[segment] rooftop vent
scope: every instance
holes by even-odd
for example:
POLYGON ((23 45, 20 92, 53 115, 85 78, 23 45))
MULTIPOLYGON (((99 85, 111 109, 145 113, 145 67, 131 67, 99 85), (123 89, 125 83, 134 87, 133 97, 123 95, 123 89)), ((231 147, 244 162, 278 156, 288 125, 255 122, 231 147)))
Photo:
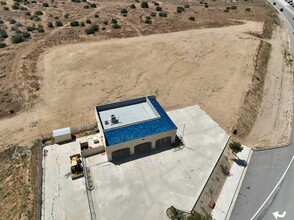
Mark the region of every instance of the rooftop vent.
POLYGON ((112 124, 114 124, 118 123, 118 120, 115 115, 111 115, 110 120, 112 124))

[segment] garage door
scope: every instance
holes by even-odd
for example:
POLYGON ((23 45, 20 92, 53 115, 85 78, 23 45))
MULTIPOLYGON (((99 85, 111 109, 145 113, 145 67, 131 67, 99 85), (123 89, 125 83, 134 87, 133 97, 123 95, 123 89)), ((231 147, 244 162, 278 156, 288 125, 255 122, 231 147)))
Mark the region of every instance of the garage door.
POLYGON ((130 154, 130 148, 125 148, 123 149, 122 149, 112 152, 112 160, 116 160, 125 158, 129 156, 130 154))
POLYGON ((156 148, 164 146, 170 146, 171 144, 172 137, 169 136, 169 137, 162 138, 157 140, 156 143, 156 148))
POLYGON ((135 149, 135 153, 146 153, 151 151, 151 144, 152 146, 151 142, 147 142, 145 143, 141 143, 143 144, 136 145, 134 149, 135 149))

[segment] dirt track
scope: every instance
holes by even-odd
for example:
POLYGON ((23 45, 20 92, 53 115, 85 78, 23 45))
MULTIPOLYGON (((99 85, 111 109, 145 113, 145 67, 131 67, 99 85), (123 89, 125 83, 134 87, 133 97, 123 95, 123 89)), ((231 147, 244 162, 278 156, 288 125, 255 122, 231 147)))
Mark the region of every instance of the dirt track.
POLYGON ((40 57, 38 67, 40 76, 42 80, 40 101, 32 110, 19 114, 13 118, 1 120, 0 131, 3 146, 13 143, 26 143, 43 134, 49 134, 54 129, 67 126, 78 127, 95 122, 94 109, 95 104, 103 103, 151 94, 155 94, 166 109, 172 109, 190 105, 197 103, 224 128, 229 131, 235 122, 246 91, 251 81, 254 65, 254 60, 259 40, 245 32, 252 31, 261 31, 262 23, 248 22, 244 25, 213 29, 206 29, 131 38, 119 40, 114 40, 68 45, 56 47, 46 52, 40 57))

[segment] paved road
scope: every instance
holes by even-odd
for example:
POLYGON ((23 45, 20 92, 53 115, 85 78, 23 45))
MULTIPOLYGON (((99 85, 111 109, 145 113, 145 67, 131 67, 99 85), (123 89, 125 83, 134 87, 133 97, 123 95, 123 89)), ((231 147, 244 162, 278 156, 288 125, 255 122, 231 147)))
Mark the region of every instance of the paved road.
MULTIPOLYGON (((294 154, 293 133, 294 133, 292 129, 292 143, 287 147, 270 150, 260 151, 254 152, 252 156, 251 161, 241 187, 238 197, 231 215, 230 220, 273 220, 277 219, 284 220, 294 220, 294 161, 289 168, 284 179, 281 179, 291 160, 294 154), (277 211, 278 211, 276 218, 273 213, 277 211)), ((289 22, 286 23, 288 27, 292 46, 292 52, 294 52, 294 35, 293 31, 294 27, 294 8, 285 4, 282 0, 276 2, 276 8, 283 8, 284 9, 282 13, 289 22)))

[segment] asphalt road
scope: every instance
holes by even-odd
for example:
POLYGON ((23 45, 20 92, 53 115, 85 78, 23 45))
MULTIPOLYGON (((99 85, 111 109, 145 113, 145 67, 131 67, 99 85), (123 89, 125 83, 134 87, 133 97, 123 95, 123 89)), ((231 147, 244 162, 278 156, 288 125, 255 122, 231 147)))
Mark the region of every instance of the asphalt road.
MULTIPOLYGON (((294 133, 292 128, 292 142, 289 146, 281 148, 261 151, 255 151, 252 156, 250 163, 237 198, 234 208, 230 217, 230 220, 272 220, 278 219, 283 220, 294 220, 294 162, 290 165, 291 160, 294 154, 293 134, 294 133)), ((285 21, 288 27, 292 48, 292 52, 294 55, 294 19, 294 8, 281 1, 276 1, 276 8, 278 9, 283 8, 283 18, 288 20, 289 22, 285 21)))

